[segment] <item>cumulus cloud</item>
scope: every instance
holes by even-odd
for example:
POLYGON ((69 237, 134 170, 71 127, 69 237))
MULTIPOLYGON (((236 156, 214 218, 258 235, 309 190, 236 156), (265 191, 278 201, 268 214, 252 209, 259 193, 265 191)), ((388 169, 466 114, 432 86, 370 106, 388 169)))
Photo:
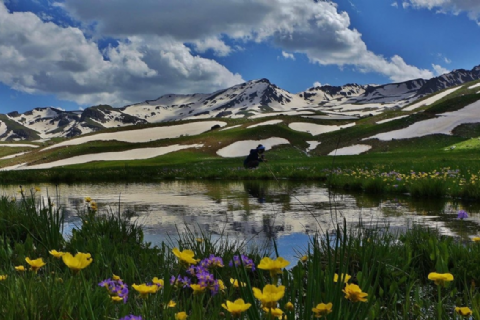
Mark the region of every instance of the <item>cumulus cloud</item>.
POLYGON ((119 40, 118 46, 107 48, 101 52, 96 42, 87 39, 80 29, 71 27, 63 28, 49 22, 45 22, 30 12, 9 12, 0 0, 0 81, 14 89, 29 93, 55 93, 59 98, 74 101, 81 104, 91 104, 106 103, 118 106, 153 98, 165 93, 173 92, 178 93, 209 92, 244 82, 240 75, 232 73, 223 66, 213 60, 207 59, 192 55, 189 48, 171 37, 139 37, 133 36, 119 40))
POLYGON ((316 81, 313 83, 313 87, 321 87, 322 85, 320 82, 316 81))
POLYGON ((295 56, 293 54, 285 52, 286 51, 282 51, 282 56, 286 59, 290 59, 295 60, 295 56))
POLYGON ((390 5, 396 8, 398 8, 398 3, 396 2, 394 2, 390 5))
POLYGON ((312 63, 324 65, 355 65, 364 72, 377 72, 386 76, 395 81, 421 77, 430 77, 432 73, 403 63, 407 68, 402 70, 395 64, 399 60, 395 57, 387 59, 368 50, 358 31, 350 28, 350 20, 347 12, 338 12, 336 4, 330 1, 294 0, 269 0, 235 1, 213 0, 193 1, 187 0, 165 1, 146 1, 114 0, 110 1, 84 0, 66 0, 62 5, 75 18, 87 25, 94 23, 98 33, 114 36, 151 35, 168 36, 183 43, 192 43, 201 51, 210 48, 221 54, 229 54, 229 47, 221 44, 220 35, 239 41, 271 41, 285 52, 293 52, 306 54, 312 63))
POLYGON ((447 69, 442 67, 442 66, 434 64, 432 64, 432 68, 434 69, 436 75, 439 76, 449 72, 451 71, 447 69))
POLYGON ((433 72, 407 64, 400 56, 384 57, 369 50, 363 41, 361 33, 350 26, 350 18, 346 12, 340 12, 332 1, 292 0, 204 0, 200 1, 182 0, 169 1, 93 0, 66 0, 54 4, 80 24, 82 28, 61 27, 27 12, 9 12, 0 0, 0 81, 20 91, 35 93, 52 93, 63 99, 68 99, 84 104, 109 103, 117 106, 140 101, 153 96, 168 93, 210 92, 243 82, 241 75, 234 74, 218 62, 195 55, 190 48, 199 53, 211 50, 216 56, 225 56, 242 49, 243 45, 252 42, 261 43, 266 42, 271 43, 281 49, 284 58, 293 59, 297 53, 306 55, 311 63, 322 65, 352 66, 360 72, 375 72, 386 76, 395 81, 433 77, 433 72), (100 50, 94 39, 113 38, 118 44, 100 50), (85 33, 88 29, 88 39, 85 33))
POLYGON ((479 18, 480 20, 480 2, 476 0, 408 0, 409 4, 410 4, 415 8, 426 8, 430 10, 434 9, 441 13, 445 13, 449 12, 456 15, 462 12, 466 12, 469 18, 475 21, 480 25, 479 18))

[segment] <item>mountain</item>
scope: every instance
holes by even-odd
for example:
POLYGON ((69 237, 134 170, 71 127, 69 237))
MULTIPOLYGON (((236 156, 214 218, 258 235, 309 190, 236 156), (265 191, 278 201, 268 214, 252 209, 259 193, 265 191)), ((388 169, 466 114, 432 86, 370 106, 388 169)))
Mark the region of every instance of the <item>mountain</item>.
POLYGON ((423 97, 441 90, 475 80, 480 79, 480 65, 469 71, 461 69, 428 80, 418 79, 381 85, 369 85, 347 84, 343 86, 333 86, 327 85, 310 88, 302 92, 294 94, 280 88, 267 79, 253 80, 208 94, 168 94, 155 99, 119 108, 103 105, 93 106, 81 111, 65 111, 54 108, 36 108, 22 114, 15 112, 0 116, 0 141, 45 140, 57 137, 72 137, 108 128, 140 124, 184 120, 218 118, 238 118, 262 116, 269 114, 287 113, 292 114, 321 113, 362 117, 380 113, 389 109, 400 109, 423 97))

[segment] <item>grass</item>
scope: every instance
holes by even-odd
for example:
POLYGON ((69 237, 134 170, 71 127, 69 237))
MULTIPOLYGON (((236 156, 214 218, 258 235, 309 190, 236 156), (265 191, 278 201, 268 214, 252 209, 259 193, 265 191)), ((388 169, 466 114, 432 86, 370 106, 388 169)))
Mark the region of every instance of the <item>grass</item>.
POLYGON ((33 189, 30 194, 23 192, 17 200, 2 198, 0 202, 0 215, 2 230, 0 249, 0 276, 0 319, 120 319, 130 315, 140 316, 144 319, 172 319, 181 312, 185 312, 189 319, 231 319, 235 318, 221 305, 240 298, 252 305, 239 316, 244 319, 272 319, 270 312, 282 312, 290 319, 315 319, 315 308, 321 303, 332 303, 331 311, 323 319, 455 319, 455 307, 468 305, 476 319, 480 316, 480 297, 476 281, 480 276, 480 248, 477 242, 462 242, 457 239, 439 235, 436 230, 412 226, 400 234, 383 227, 365 227, 360 220, 355 229, 348 229, 340 222, 336 231, 312 236, 307 251, 299 254, 298 260, 285 262, 278 255, 275 241, 272 253, 221 237, 216 241, 207 233, 191 229, 180 235, 178 242, 173 241, 154 246, 144 242, 141 226, 130 223, 128 219, 115 212, 98 212, 92 202, 84 204, 85 211, 80 214, 82 221, 68 240, 61 237, 62 213, 48 201, 45 205, 40 205, 33 189), (74 254, 78 252, 90 253, 92 260, 76 272, 67 265, 68 259, 58 259, 48 252, 53 249, 74 254), (126 301, 114 302, 111 297, 118 295, 101 285, 103 280, 110 279, 110 284, 120 285, 119 279, 113 282, 114 273, 120 277, 128 291, 126 301), (47 263, 36 272, 15 270, 21 265, 28 268, 25 258, 41 258, 47 263), (431 272, 452 274, 454 279, 443 286, 437 286, 428 278, 431 272), (144 297, 134 289, 134 284, 151 283, 155 279, 160 285, 144 297), (261 296, 256 288, 265 293, 265 286, 273 284, 280 293, 271 300, 261 296), (171 282, 171 277, 206 287, 202 290, 176 281, 171 282), (192 269, 191 264, 183 261, 194 258, 205 268, 192 269), (184 253, 177 257, 171 250, 175 247, 184 253), (235 279, 244 284, 237 287, 229 279, 235 279), (241 258, 230 266, 229 262, 242 255, 249 258, 241 258), (365 293, 359 297, 358 291, 350 292, 351 287, 365 293), (262 304, 274 309, 262 310, 262 304), (340 280, 335 282, 335 274, 340 275, 340 280), (206 274, 210 280, 201 281, 206 274))

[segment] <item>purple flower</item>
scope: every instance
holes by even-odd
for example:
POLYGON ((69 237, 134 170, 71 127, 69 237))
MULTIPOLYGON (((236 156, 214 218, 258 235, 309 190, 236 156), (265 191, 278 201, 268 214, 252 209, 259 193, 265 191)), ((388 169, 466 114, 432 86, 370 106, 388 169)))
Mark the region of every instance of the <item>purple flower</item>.
POLYGON ((244 255, 241 255, 241 259, 237 254, 236 256, 234 256, 232 261, 229 262, 229 266, 233 267, 234 263, 236 267, 237 266, 241 266, 242 264, 247 268, 252 269, 250 270, 255 271, 255 265, 252 259, 251 259, 244 255))
POLYGON ((457 219, 464 219, 468 218, 468 216, 467 212, 463 210, 459 210, 458 213, 457 219))
POLYGON ((182 287, 185 288, 189 286, 191 282, 190 278, 186 277, 188 276, 182 277, 180 274, 177 278, 174 276, 173 275, 170 279, 170 284, 178 287, 182 287))
POLYGON ((130 315, 125 317, 124 317, 118 320, 142 320, 142 317, 140 316, 130 315))
POLYGON ((125 284, 120 280, 115 280, 107 279, 102 281, 97 285, 104 287, 108 290, 110 295, 115 296, 119 296, 117 297, 123 298, 124 303, 126 303, 128 298, 128 286, 125 284))
POLYGON ((224 266, 223 261, 223 259, 212 254, 209 256, 210 257, 205 259, 200 262, 200 266, 201 266, 206 269, 213 267, 222 267, 224 266))

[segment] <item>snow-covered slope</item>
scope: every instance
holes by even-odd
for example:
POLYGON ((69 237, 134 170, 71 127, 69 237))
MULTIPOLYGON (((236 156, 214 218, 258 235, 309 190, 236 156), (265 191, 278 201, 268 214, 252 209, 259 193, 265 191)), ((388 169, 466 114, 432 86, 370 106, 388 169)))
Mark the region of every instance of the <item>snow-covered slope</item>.
POLYGON ((81 111, 65 111, 54 108, 37 108, 22 114, 15 112, 0 116, 0 141, 8 141, 49 139, 55 137, 74 137, 102 129, 139 124, 184 120, 232 118, 271 116, 276 114, 303 115, 321 112, 336 116, 341 115, 359 117, 378 114, 390 109, 401 109, 419 99, 438 91, 480 78, 480 65, 470 70, 455 70, 450 73, 429 80, 417 79, 403 82, 380 85, 367 85, 349 84, 342 86, 333 86, 327 85, 310 88, 305 91, 294 94, 280 88, 266 79, 253 80, 209 94, 170 94, 164 95, 155 100, 150 100, 120 108, 113 108, 107 105, 94 106, 81 111))

